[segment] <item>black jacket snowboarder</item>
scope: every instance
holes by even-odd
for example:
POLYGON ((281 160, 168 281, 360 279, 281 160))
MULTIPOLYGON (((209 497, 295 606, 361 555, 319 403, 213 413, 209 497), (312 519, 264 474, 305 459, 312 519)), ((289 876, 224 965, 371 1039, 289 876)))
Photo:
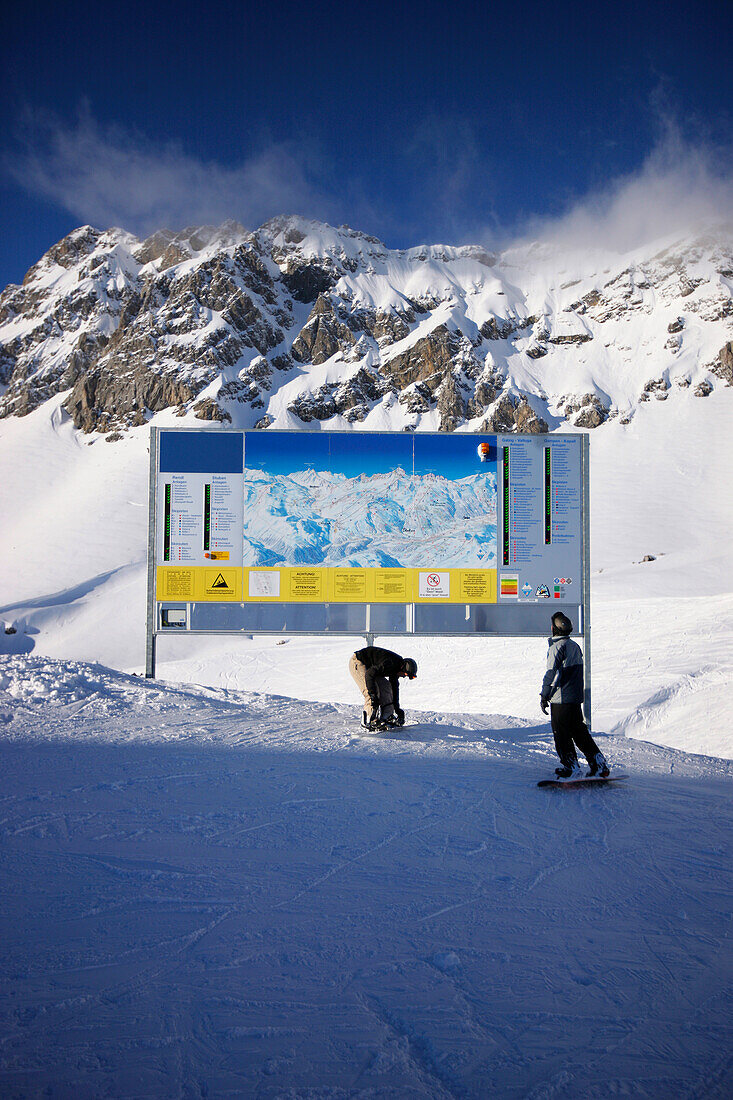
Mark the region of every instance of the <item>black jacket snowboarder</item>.
POLYGON ((404 712, 399 705, 399 679, 403 677, 414 679, 417 675, 417 665, 413 658, 404 658, 395 652, 375 646, 367 646, 352 655, 349 666, 351 674, 361 691, 365 702, 362 724, 369 728, 404 724, 404 712))

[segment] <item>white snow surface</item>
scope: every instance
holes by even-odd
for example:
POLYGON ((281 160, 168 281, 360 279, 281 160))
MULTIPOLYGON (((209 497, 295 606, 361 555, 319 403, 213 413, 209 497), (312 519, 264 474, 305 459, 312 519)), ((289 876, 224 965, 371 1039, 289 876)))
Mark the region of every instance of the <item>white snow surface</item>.
POLYGON ((415 723, 388 740, 359 735, 356 705, 149 681, 99 666, 32 655, 5 657, 0 675, 0 723, 4 775, 0 858, 4 883, 0 1092, 3 1096, 353 1098, 728 1096, 733 1085, 730 926, 731 763, 615 736, 598 738, 621 781, 604 789, 544 791, 534 785, 553 762, 548 725, 509 714, 472 715, 409 709, 415 723))
MULTIPOLYGON (((555 768, 551 732, 536 703, 545 659, 544 640, 377 639, 418 659, 420 673, 401 698, 412 724, 393 738, 365 738, 356 728, 360 702, 346 665, 358 639, 281 637, 160 640, 158 682, 143 678, 148 475, 147 430, 134 430, 115 445, 76 433, 58 399, 0 425, 0 511, 4 523, 0 580, 0 691, 2 942, 0 957, 0 1095, 97 1097, 432 1098, 729 1097, 733 1091, 730 900, 733 646, 731 389, 718 387, 704 400, 674 388, 666 401, 641 404, 629 425, 613 419, 592 433, 593 730, 620 781, 603 789, 544 791, 534 785, 555 768)), ((169 412, 155 418, 158 426, 185 426, 169 412)))

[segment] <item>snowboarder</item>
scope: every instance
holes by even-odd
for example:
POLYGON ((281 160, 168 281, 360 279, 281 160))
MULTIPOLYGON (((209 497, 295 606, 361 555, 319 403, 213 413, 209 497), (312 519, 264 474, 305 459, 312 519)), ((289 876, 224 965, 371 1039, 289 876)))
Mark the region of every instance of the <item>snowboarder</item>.
POLYGON ((404 725, 405 719, 404 711, 399 707, 399 678, 406 677, 413 680, 417 675, 417 664, 413 658, 404 658, 389 650, 373 646, 368 646, 353 653, 349 663, 349 670, 364 698, 365 708, 362 714, 362 726, 371 731, 383 730, 404 725))
POLYGON ((549 639, 547 667, 542 683, 540 702, 543 713, 547 714, 549 708, 555 747, 562 766, 555 771, 559 778, 579 777, 581 773, 576 750, 580 749, 590 765, 589 777, 604 778, 610 774, 607 761, 593 739, 583 719, 582 704, 584 694, 582 653, 576 642, 569 637, 573 628, 571 620, 560 611, 551 617, 552 635, 549 639))

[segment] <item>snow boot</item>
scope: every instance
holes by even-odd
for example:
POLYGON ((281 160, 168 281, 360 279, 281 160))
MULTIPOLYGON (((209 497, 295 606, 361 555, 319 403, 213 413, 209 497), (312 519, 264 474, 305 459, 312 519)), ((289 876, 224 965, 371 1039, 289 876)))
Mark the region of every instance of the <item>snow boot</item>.
POLYGON ((607 762, 603 754, 599 751, 590 762, 590 769, 587 774, 587 777, 607 778, 610 772, 607 762))
POLYGON ((393 713, 382 720, 382 724, 385 729, 390 729, 399 728, 401 724, 398 717, 397 713, 393 713))
POLYGON ((367 711, 363 709, 361 723, 362 728, 371 733, 382 732, 391 727, 383 718, 382 720, 380 709, 377 709, 370 720, 367 719, 367 711))
POLYGON ((578 762, 576 761, 565 764, 561 767, 555 769, 556 776, 560 779, 564 779, 577 778, 581 774, 578 762))

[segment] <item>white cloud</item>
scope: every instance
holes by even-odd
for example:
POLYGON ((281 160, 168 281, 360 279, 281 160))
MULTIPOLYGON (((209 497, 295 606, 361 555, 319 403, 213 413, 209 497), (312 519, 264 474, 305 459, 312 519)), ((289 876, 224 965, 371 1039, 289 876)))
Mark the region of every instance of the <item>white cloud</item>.
POLYGON ((4 168, 21 186, 54 202, 80 220, 105 228, 116 224, 138 234, 235 219, 252 229, 276 214, 300 214, 337 223, 346 220, 361 230, 404 237, 408 233, 430 242, 445 234, 454 241, 483 241, 493 247, 539 240, 568 249, 625 251, 676 232, 683 233, 709 223, 733 222, 733 160, 730 149, 685 139, 675 121, 658 116, 664 135, 639 169, 624 176, 610 174, 606 185, 576 200, 559 216, 529 218, 512 233, 495 215, 490 228, 479 229, 481 214, 472 205, 476 179, 486 177, 486 166, 468 123, 431 117, 419 125, 406 150, 411 161, 420 168, 412 218, 409 211, 376 206, 366 180, 349 176, 339 179, 338 189, 330 181, 336 166, 326 167, 305 143, 279 142, 240 159, 233 167, 196 160, 175 142, 158 142, 116 126, 102 128, 85 107, 71 125, 48 112, 26 111, 16 154, 5 158, 4 168))
POLYGON ((525 241, 536 239, 569 248, 608 249, 623 252, 673 234, 683 234, 712 225, 733 224, 733 167, 731 163, 731 150, 685 141, 676 127, 668 125, 665 135, 636 172, 612 179, 598 191, 580 198, 558 217, 530 219, 518 235, 525 241))
POLYGON ((45 197, 80 219, 102 228, 118 225, 141 235, 165 226, 176 229, 193 224, 219 223, 234 218, 251 228, 280 213, 307 213, 315 217, 328 217, 333 204, 318 183, 312 154, 289 143, 273 144, 232 167, 198 161, 173 142, 156 142, 118 127, 102 129, 85 109, 71 126, 47 112, 27 112, 23 123, 21 145, 15 156, 5 158, 5 170, 23 187, 45 197))

